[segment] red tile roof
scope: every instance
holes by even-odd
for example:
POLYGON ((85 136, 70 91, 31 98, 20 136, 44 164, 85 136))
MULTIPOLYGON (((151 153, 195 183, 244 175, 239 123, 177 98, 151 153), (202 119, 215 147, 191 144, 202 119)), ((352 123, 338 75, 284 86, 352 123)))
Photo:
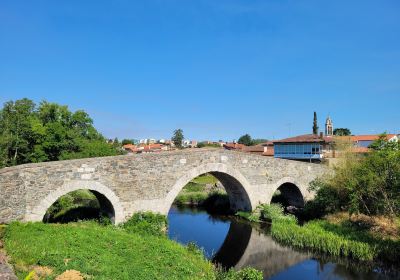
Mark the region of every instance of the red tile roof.
POLYGON ((314 134, 305 134, 307 135, 302 135, 294 137, 284 139, 275 141, 273 141, 274 144, 279 143, 321 143, 326 142, 328 143, 333 141, 333 138, 324 136, 322 138, 318 135, 314 134))
POLYGON ((225 148, 231 150, 235 149, 236 150, 241 150, 245 148, 246 146, 242 144, 234 143, 227 143, 223 145, 224 147, 225 148))
MULTIPOLYGON (((353 135, 355 136, 350 136, 350 139, 355 142, 358 141, 373 141, 379 139, 380 135, 353 135)), ((387 134, 386 137, 387 140, 389 140, 396 136, 396 134, 387 134)))

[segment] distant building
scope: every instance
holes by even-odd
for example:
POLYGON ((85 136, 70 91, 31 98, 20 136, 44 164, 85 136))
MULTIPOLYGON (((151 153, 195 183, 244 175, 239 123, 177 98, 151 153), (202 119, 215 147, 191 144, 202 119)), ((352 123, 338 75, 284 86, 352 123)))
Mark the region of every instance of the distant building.
MULTIPOLYGON (((343 136, 335 137, 336 141, 340 141, 344 142, 348 141, 352 144, 352 148, 351 151, 355 153, 366 153, 370 152, 370 145, 375 141, 379 139, 380 135, 354 135, 352 136, 343 136)), ((399 140, 399 136, 395 134, 387 134, 386 136, 386 140, 390 142, 398 142, 399 140)))
POLYGON ((274 143, 272 141, 268 141, 268 142, 261 144, 264 148, 264 151, 262 155, 265 156, 274 156, 274 143))
POLYGON ((320 135, 312 134, 302 135, 294 137, 284 139, 276 141, 273 141, 274 149, 274 157, 277 158, 293 159, 300 160, 320 160, 324 157, 324 153, 330 153, 332 149, 333 137, 326 137, 321 133, 320 135))

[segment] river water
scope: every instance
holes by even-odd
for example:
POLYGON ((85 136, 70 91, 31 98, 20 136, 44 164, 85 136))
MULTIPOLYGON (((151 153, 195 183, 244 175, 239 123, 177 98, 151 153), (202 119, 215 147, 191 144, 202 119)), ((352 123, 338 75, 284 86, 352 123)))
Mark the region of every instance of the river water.
POLYGON ((262 271, 265 279, 282 280, 290 279, 309 280, 318 279, 341 280, 356 280, 367 279, 375 280, 400 279, 400 273, 396 272, 389 275, 377 266, 371 265, 367 266, 355 263, 347 259, 334 259, 302 251, 298 251, 281 245, 274 241, 268 233, 268 228, 261 229, 256 225, 252 225, 246 222, 222 216, 212 216, 200 209, 186 208, 178 208, 173 206, 168 214, 169 226, 169 238, 183 244, 193 242, 203 249, 207 258, 227 268, 233 267, 238 269, 250 266, 262 271))

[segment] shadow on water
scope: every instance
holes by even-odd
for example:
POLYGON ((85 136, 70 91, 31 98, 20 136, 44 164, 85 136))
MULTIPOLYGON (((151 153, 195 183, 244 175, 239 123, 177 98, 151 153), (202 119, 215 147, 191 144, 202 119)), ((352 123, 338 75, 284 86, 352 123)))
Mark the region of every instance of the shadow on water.
POLYGON ((370 279, 375 280, 400 279, 400 275, 397 269, 385 269, 375 264, 366 265, 342 258, 334 258, 309 252, 294 250, 289 247, 281 245, 273 240, 268 232, 268 228, 261 228, 257 225, 251 224, 231 217, 210 215, 204 210, 185 208, 178 209, 173 206, 169 214, 169 237, 183 244, 192 241, 204 249, 206 256, 214 263, 226 268, 232 267, 239 269, 250 266, 262 271, 265 279, 300 279, 304 280, 321 279, 340 279, 347 280, 370 279))

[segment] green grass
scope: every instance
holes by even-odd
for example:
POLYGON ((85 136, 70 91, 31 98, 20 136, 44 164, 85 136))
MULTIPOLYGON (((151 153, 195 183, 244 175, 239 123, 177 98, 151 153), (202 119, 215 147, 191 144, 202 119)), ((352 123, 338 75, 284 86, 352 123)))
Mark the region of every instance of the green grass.
POLYGON ((191 253, 184 247, 164 237, 144 236, 128 232, 122 229, 110 226, 104 227, 94 223, 87 222, 78 224, 67 224, 13 223, 8 226, 5 236, 5 248, 17 270, 19 278, 22 279, 28 274, 29 270, 24 271, 20 268, 28 268, 35 265, 46 266, 52 268, 55 276, 69 269, 74 269, 98 279, 213 279, 214 273, 212 265, 201 256, 191 253))
POLYGON ((204 256, 201 250, 193 245, 185 247, 167 238, 165 234, 166 217, 161 215, 148 212, 137 213, 126 223, 118 227, 110 225, 104 226, 94 222, 85 222, 64 224, 25 223, 15 222, 5 227, 1 227, 1 237, 19 279, 26 279, 27 275, 32 275, 32 271, 40 268, 53 271, 46 279, 52 279, 67 270, 76 270, 81 272, 85 279, 187 279, 238 280, 262 280, 262 272, 251 268, 247 268, 237 272, 232 270, 222 271, 214 267, 204 256))
POLYGON ((199 184, 214 184, 218 183, 218 181, 215 177, 210 174, 206 174, 204 175, 199 176, 195 178, 191 181, 191 182, 199 184))
POLYGON ((254 213, 237 213, 238 216, 242 217, 254 222, 267 221, 272 222, 271 229, 271 234, 274 239, 281 243, 289 245, 298 248, 302 248, 325 253, 335 256, 351 257, 358 260, 365 261, 381 260, 391 262, 398 262, 398 253, 400 249, 400 242, 387 239, 376 239, 366 231, 355 227, 348 223, 344 223, 337 225, 324 220, 313 220, 301 226, 297 224, 297 220, 291 215, 285 215, 281 206, 277 205, 260 205, 254 213))

